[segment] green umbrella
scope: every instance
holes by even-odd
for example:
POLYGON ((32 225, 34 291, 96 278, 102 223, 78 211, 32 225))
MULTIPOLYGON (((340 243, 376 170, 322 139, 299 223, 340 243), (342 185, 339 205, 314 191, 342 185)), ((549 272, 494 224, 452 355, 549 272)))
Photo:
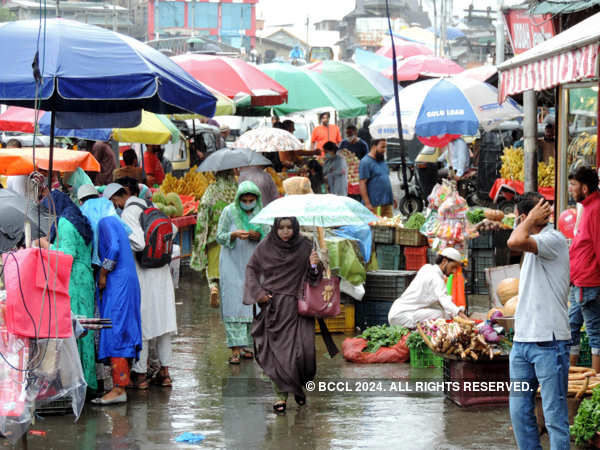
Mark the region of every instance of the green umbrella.
POLYGON ((261 70, 288 90, 288 102, 272 107, 276 114, 282 115, 322 108, 334 108, 340 117, 356 117, 367 113, 367 106, 343 88, 316 72, 300 68, 287 64, 274 63, 258 66, 261 70))
POLYGON ((338 61, 329 60, 313 63, 305 68, 319 73, 337 85, 342 87, 359 100, 365 104, 380 104, 382 100, 382 95, 366 77, 354 66, 350 64, 338 61))
POLYGON ((329 227, 348 225, 355 225, 366 224, 377 221, 379 219, 359 202, 348 197, 339 196, 330 194, 307 194, 305 195, 289 195, 276 200, 261 210, 259 214, 252 219, 250 223, 273 225, 275 218, 284 217, 296 217, 300 224, 304 226, 329 227))

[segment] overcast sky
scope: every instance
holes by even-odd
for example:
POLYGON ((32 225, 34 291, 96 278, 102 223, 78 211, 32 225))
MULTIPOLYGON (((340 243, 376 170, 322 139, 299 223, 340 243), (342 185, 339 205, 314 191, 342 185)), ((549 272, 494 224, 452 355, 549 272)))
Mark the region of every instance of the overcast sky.
MULTIPOLYGON (((286 24, 293 24, 296 26, 303 26, 308 15, 311 23, 317 22, 326 19, 340 19, 355 8, 355 0, 259 0, 257 9, 258 13, 256 17, 265 19, 265 27, 271 27, 286 24)), ((475 0, 454 0, 454 15, 464 17, 464 10, 475 0)), ((475 3, 477 9, 485 9, 488 5, 495 9, 497 4, 497 0, 477 0, 475 3)), ((522 1, 514 0, 508 0, 503 3, 507 4, 522 3, 522 1)), ((424 0, 425 9, 430 10, 428 5, 432 5, 431 0, 424 0)), ((432 19, 432 12, 429 17, 432 19)))

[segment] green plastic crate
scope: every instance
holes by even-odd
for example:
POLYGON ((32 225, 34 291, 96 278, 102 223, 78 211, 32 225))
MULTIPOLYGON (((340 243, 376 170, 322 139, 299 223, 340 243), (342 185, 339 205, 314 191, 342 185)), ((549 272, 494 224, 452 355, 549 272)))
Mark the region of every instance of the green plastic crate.
POLYGON ((390 245, 378 244, 376 248, 376 252, 378 263, 379 269, 386 270, 399 270, 403 268, 404 264, 404 256, 402 252, 402 247, 398 245, 390 245))
POLYGON ((420 350, 410 349, 410 366, 414 368, 443 368, 444 358, 436 355, 428 348, 427 349, 419 351, 420 350))
POLYGON ((590 348, 589 339, 585 330, 581 330, 580 348, 579 359, 577 365, 581 367, 591 367, 592 363, 591 346, 590 348))

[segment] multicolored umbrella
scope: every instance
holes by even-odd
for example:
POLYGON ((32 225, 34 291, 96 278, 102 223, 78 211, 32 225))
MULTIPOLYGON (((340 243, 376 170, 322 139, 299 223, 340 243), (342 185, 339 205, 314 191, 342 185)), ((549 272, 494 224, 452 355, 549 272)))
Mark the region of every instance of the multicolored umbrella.
POLYGON ((354 117, 368 113, 366 105, 355 97, 345 89, 316 72, 286 64, 273 63, 259 66, 261 70, 286 88, 289 93, 287 102, 273 108, 276 114, 284 115, 321 108, 334 108, 340 117, 354 117))
POLYGON ((379 220, 375 215, 359 202, 348 197, 338 196, 330 194, 307 194, 305 195, 290 195, 277 199, 261 210, 259 214, 252 219, 250 223, 272 225, 275 219, 281 217, 296 217, 301 225, 305 226, 326 227, 367 224, 379 220))
POLYGON ((248 131, 238 138, 235 143, 235 147, 242 148, 247 148, 259 152, 295 151, 303 149, 303 144, 292 134, 285 130, 267 127, 263 127, 248 131))
MULTIPOLYGON (((444 78, 427 80, 415 83, 405 88, 399 94, 404 139, 412 139, 415 134, 423 144, 441 148, 460 135, 472 136, 476 134, 479 128, 490 129, 502 122, 522 115, 522 108, 510 98, 500 106, 498 102, 498 90, 491 85, 468 78, 444 78)), ((373 138, 391 138, 398 137, 395 102, 391 101, 385 105, 374 119, 369 129, 373 138)))
MULTIPOLYGON (((45 170, 49 170, 49 148, 35 148, 35 166, 34 163, 34 153, 32 148, 22 148, 0 149, 0 175, 28 175, 37 167, 45 170)), ((53 151, 53 170, 61 172, 73 172, 79 167, 86 171, 99 172, 101 166, 90 152, 84 151, 69 150, 56 147, 53 151)))
POLYGON ((352 95, 365 104, 380 104, 382 99, 382 95, 370 81, 359 71, 355 65, 339 61, 328 60, 324 61, 316 62, 305 67, 307 69, 319 73, 348 91, 352 95))
MULTIPOLYGON (((463 68, 451 60, 430 55, 421 55, 405 58, 397 64, 398 81, 413 81, 423 77, 439 77, 457 74, 463 72, 463 68)), ((393 68, 389 68, 382 72, 384 76, 393 79, 393 68)))
POLYGON ((287 100, 288 92, 285 88, 252 65, 240 59, 221 56, 194 54, 184 54, 172 57, 172 60, 188 72, 197 80, 216 89, 231 99, 239 98, 248 95, 251 99, 251 106, 269 106, 281 104, 287 100))
MULTIPOLYGON (((425 55, 434 55, 433 50, 426 46, 417 42, 412 42, 401 39, 395 39, 396 58, 407 58, 412 56, 425 55)), ((393 58, 393 51, 391 43, 380 48, 376 53, 389 58, 393 58)))

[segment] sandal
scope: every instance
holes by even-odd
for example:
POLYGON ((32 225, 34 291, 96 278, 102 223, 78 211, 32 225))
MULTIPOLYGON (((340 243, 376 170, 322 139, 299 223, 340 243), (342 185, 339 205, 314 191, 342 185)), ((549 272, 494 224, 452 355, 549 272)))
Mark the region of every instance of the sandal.
POLYGON ((239 365, 241 363, 240 359, 240 355, 239 354, 237 355, 232 355, 228 360, 229 364, 235 365, 239 365))
POLYGON ((245 349, 244 349, 241 354, 242 358, 247 359, 254 359, 254 355, 252 351, 245 349))
POLYGON ((153 378, 151 383, 156 386, 165 387, 172 387, 172 380, 170 376, 171 375, 162 375, 158 374, 153 378))
POLYGON ((283 414, 286 412, 286 408, 287 406, 286 402, 278 402, 273 405, 273 409, 276 414, 283 414))
POLYGON ((294 396, 296 403, 300 406, 304 406, 306 403, 306 397, 305 395, 299 396, 300 395, 296 395, 294 396))
POLYGON ((146 376, 145 374, 135 374, 134 376, 133 372, 131 376, 131 381, 127 387, 130 388, 141 390, 147 390, 149 387, 149 380, 146 376))
POLYGON ((215 286, 214 286, 210 288, 210 306, 213 308, 219 308, 220 304, 220 299, 219 288, 215 286))

